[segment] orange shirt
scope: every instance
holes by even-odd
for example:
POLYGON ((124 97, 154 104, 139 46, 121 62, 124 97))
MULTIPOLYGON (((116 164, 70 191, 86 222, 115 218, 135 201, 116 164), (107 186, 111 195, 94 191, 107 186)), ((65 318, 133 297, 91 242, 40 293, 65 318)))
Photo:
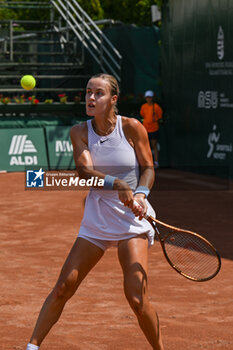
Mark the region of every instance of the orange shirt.
POLYGON ((162 111, 161 107, 158 104, 154 103, 154 107, 153 109, 153 105, 148 105, 150 104, 146 103, 141 106, 140 113, 143 119, 143 124, 147 131, 148 132, 154 132, 159 130, 159 125, 158 120, 162 118, 162 111))

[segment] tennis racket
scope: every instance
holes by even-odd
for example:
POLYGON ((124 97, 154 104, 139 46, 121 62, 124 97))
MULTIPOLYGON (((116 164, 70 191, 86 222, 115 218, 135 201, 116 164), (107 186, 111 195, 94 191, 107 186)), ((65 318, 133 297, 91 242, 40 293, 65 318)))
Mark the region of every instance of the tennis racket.
MULTIPOLYGON (((201 282, 209 280, 216 276, 220 270, 221 266, 221 259, 219 254, 213 245, 206 239, 200 235, 194 232, 176 227, 163 222, 149 215, 145 216, 145 217, 152 226, 160 243, 165 257, 174 270, 186 278, 195 281, 201 282), (163 235, 159 232, 163 230, 163 235)), ((134 205, 139 207, 139 205, 135 200, 134 205)))

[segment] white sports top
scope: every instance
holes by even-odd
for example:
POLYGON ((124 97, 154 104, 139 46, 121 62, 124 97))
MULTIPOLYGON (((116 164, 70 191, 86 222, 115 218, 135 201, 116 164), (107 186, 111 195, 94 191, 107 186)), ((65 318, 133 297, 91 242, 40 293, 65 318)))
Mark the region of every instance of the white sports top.
POLYGON ((122 127, 122 118, 118 114, 116 125, 113 131, 109 135, 105 136, 100 136, 96 134, 92 126, 92 121, 90 120, 87 121, 88 131, 88 148, 89 148, 94 166, 95 169, 106 174, 110 175, 115 176, 126 181, 129 185, 132 190, 135 190, 137 186, 139 178, 139 166, 134 149, 128 142, 124 134, 122 127))
MULTIPOLYGON (((86 199, 85 210, 79 233, 80 236, 84 236, 92 238, 115 241, 121 240, 135 235, 146 233, 148 236, 150 244, 153 244, 154 232, 150 224, 145 219, 141 220, 135 217, 131 210, 123 205, 118 198, 118 191, 111 190, 107 190, 92 188, 86 199)), ((112 133, 106 136, 101 136, 95 133, 91 120, 87 120, 88 132, 88 147, 92 158, 93 164, 95 169, 109 175, 115 176, 126 181, 132 190, 136 189, 139 178, 139 166, 134 149, 128 142, 124 134, 122 127, 122 117, 118 114, 116 125, 112 133)), ((147 201, 149 215, 156 216, 149 202, 147 201)))

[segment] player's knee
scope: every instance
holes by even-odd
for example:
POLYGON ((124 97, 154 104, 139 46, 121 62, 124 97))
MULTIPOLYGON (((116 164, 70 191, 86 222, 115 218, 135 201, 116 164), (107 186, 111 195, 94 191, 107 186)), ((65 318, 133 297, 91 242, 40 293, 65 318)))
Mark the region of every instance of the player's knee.
POLYGON ((126 284, 124 290, 125 291, 125 295, 132 309, 135 313, 137 316, 141 316, 145 311, 147 307, 148 302, 147 295, 147 287, 140 284, 138 286, 134 286, 134 288, 131 286, 127 288, 126 284))
POLYGON ((64 281, 58 282, 54 289, 52 293, 55 300, 68 300, 75 292, 77 288, 77 279, 75 275, 73 274, 69 275, 64 281))
POLYGON ((143 314, 144 310, 144 301, 142 296, 136 295, 129 295, 128 294, 127 299, 132 309, 137 316, 139 316, 143 314))
POLYGON ((64 282, 62 283, 58 283, 55 287, 52 293, 53 297, 55 300, 56 301, 63 299, 67 299, 68 290, 65 283, 64 282))

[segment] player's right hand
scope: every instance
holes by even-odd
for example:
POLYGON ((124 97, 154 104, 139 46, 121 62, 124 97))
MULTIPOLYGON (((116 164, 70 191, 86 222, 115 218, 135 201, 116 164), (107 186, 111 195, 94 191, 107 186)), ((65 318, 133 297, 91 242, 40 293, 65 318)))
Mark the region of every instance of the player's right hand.
POLYGON ((132 190, 131 189, 127 183, 123 180, 117 178, 114 182, 114 184, 113 189, 118 191, 119 200, 126 206, 132 208, 134 199, 132 190))

